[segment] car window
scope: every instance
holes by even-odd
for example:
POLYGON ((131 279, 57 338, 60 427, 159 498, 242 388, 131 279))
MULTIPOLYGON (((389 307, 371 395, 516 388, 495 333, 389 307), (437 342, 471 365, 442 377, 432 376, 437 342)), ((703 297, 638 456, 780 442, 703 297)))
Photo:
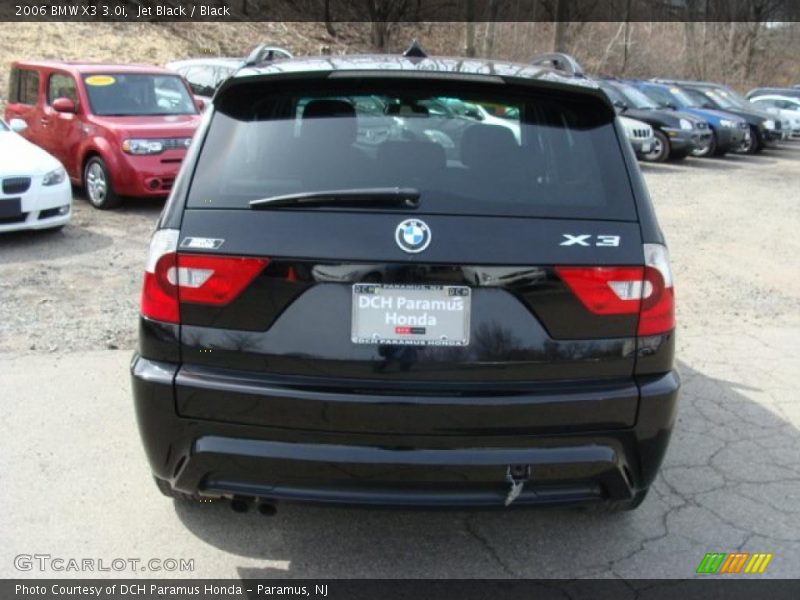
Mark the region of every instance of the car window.
POLYGON ((229 67, 217 66, 214 71, 214 92, 219 87, 221 83, 231 76, 234 73, 235 69, 229 67))
POLYGON ((705 108, 718 108, 712 97, 706 95, 699 90, 692 88, 684 88, 683 91, 692 102, 694 106, 705 108))
POLYGON ((646 110, 658 108, 658 105, 649 97, 638 89, 628 85, 620 85, 615 88, 626 98, 626 104, 634 108, 646 110))
POLYGON ((71 99, 74 103, 78 103, 78 98, 76 86, 74 79, 70 75, 56 73, 50 76, 48 83, 47 94, 47 98, 48 104, 52 104, 55 99, 61 97, 71 99))
POLYGON ((194 175, 188 202, 191 207, 248 209, 251 200, 282 194, 345 188, 408 187, 419 188, 424 211, 433 213, 635 219, 633 202, 612 112, 594 99, 507 92, 488 86, 435 82, 394 83, 390 81, 362 83, 337 82, 338 94, 331 84, 314 92, 315 82, 283 83, 287 91, 277 93, 259 82, 233 88, 219 99, 194 175), (466 104, 490 105, 509 117, 487 123, 465 118, 446 108, 455 99, 466 104))
POLYGON ((85 75, 83 79, 91 107, 95 114, 103 116, 132 116, 196 114, 197 110, 191 97, 181 79, 178 75, 114 73, 85 75))
POLYGON ((215 90, 217 82, 213 67, 202 65, 196 65, 187 70, 185 77, 190 86, 194 94, 204 96, 212 96, 215 90))
POLYGON ((732 109, 740 108, 727 94, 710 89, 704 89, 703 93, 714 102, 723 108, 734 108, 732 109))
POLYGON ((665 107, 676 104, 676 103, 669 93, 661 88, 653 87, 644 87, 641 91, 661 106, 665 107))
POLYGON ((34 105, 38 102, 39 82, 39 72, 34 70, 24 69, 16 69, 12 71, 10 97, 11 102, 30 105, 34 105))

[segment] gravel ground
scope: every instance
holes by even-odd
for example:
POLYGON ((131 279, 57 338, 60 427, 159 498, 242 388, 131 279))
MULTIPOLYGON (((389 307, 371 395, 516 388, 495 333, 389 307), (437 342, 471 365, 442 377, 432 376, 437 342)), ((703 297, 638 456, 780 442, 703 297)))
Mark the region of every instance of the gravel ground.
MULTIPOLYGON (((671 250, 678 302, 678 320, 680 328, 704 327, 716 322, 725 330, 736 330, 749 325, 800 324, 800 241, 796 234, 800 227, 798 204, 800 176, 800 143, 786 143, 759 156, 733 156, 712 160, 689 159, 680 163, 642 166, 671 250)), ((130 199, 121 210, 102 212, 92 209, 79 192, 75 193, 73 221, 60 232, 28 232, 0 235, 0 353, 67 352, 104 349, 130 349, 134 348, 139 289, 149 239, 163 202, 130 199)))
POLYGON ((80 192, 75 190, 72 221, 61 231, 18 232, 0 235, 0 297, 0 353, 69 352, 94 349, 133 348, 142 272, 150 236, 164 201, 130 200, 120 210, 101 212, 91 207, 80 192))

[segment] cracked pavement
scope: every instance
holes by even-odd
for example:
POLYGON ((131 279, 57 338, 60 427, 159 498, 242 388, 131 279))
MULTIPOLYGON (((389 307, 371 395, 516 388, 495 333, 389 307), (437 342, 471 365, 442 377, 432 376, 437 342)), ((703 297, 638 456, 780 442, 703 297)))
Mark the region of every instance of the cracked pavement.
MULTIPOLYGON (((187 505, 163 499, 151 483, 135 427, 127 371, 131 348, 106 349, 103 343, 32 352, 17 331, 0 344, 0 377, 7 414, 0 424, 5 449, 0 455, 0 496, 7 508, 0 516, 0 577, 31 575, 15 571, 12 558, 18 553, 44 553, 64 557, 194 558, 194 577, 391 577, 690 578, 706 552, 769 552, 775 555, 763 577, 798 578, 800 571, 800 399, 794 379, 800 371, 800 244, 795 235, 799 227, 800 142, 757 155, 643 167, 671 250, 678 301, 678 357, 683 386, 678 419, 662 470, 642 507, 630 513, 604 514, 565 509, 459 512, 372 510, 281 505, 276 517, 234 513, 221 503, 187 505)), ((21 271, 53 265, 63 274, 77 261, 103 263, 104 248, 52 256, 58 237, 16 238, 0 242, 0 277, 4 299, 18 293, 11 279, 21 271)), ((93 214, 79 198, 76 227, 99 228, 105 214, 93 214)), ((138 232, 153 224, 158 206, 126 213, 138 232)), ((138 294, 138 272, 134 283, 114 279, 115 293, 138 294)), ((69 315, 82 308, 67 295, 51 300, 69 315)), ((147 238, 133 244, 127 239, 133 262, 142 263, 147 238)), ((118 314, 122 329, 136 325, 125 304, 118 314)), ((105 299, 99 294, 84 297, 87 315, 105 299)), ((103 231, 113 244, 132 230, 103 231)), ((37 334, 45 335, 52 309, 37 324, 37 334)), ((80 576, 81 573, 49 573, 45 576, 80 576)), ((96 576, 131 576, 130 571, 96 576)), ((64 244, 76 239, 67 229, 64 244)), ((146 573, 158 577, 181 573, 146 573)))

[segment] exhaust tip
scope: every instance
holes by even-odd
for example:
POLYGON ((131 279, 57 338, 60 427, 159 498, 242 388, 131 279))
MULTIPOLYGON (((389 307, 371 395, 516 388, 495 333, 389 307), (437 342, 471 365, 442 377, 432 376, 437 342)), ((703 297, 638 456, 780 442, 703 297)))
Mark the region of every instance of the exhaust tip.
POLYGON ((249 511, 250 505, 249 501, 244 498, 240 497, 234 497, 230 502, 230 506, 233 511, 239 513, 245 513, 249 511))
POLYGON ((264 516, 274 516, 278 510, 274 504, 267 502, 258 502, 257 509, 260 514, 264 516))

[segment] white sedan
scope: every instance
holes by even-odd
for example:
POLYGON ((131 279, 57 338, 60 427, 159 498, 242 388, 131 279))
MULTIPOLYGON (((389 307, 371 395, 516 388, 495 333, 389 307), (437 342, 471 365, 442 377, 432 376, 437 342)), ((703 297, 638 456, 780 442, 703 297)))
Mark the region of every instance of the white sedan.
POLYGON ((61 228, 70 220, 72 196, 70 181, 62 164, 47 152, 17 134, 27 126, 21 119, 12 119, 9 125, 0 120, 0 232, 33 229, 61 228))
POLYGON ((763 95, 761 96, 751 97, 749 100, 761 109, 777 115, 784 121, 790 122, 789 129, 792 137, 800 137, 800 99, 792 97, 788 97, 777 95, 763 95))

